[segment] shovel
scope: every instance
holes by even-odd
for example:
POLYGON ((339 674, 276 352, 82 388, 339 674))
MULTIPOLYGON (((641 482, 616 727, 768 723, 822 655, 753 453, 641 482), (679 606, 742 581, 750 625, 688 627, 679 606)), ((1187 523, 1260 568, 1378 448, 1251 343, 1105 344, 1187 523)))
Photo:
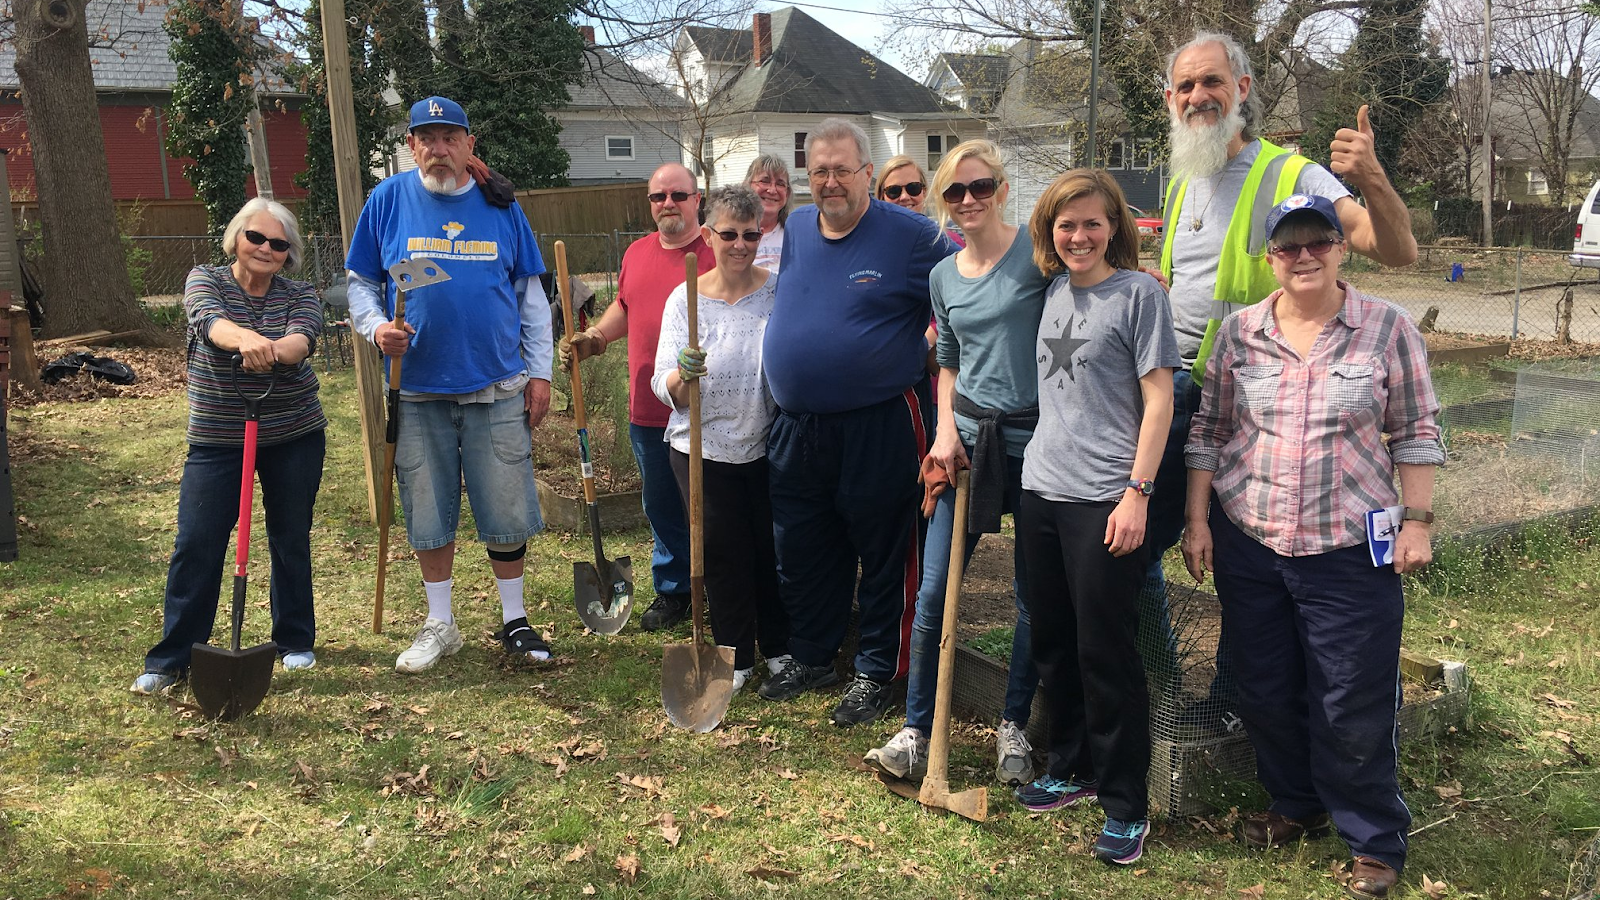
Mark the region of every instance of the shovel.
MULTIPOLYGON (((373 630, 376 635, 383 631, 383 611, 390 526, 393 518, 393 479, 397 441, 402 367, 403 357, 392 358, 387 401, 384 467, 381 477, 381 497, 379 509, 379 551, 373 619, 373 630)), ((397 286, 394 322, 397 326, 404 324, 405 306, 408 292, 417 288, 450 280, 450 276, 431 259, 407 259, 388 267, 388 274, 397 286)))
POLYGON ((948 578, 943 613, 933 727, 928 749, 928 769, 919 791, 914 791, 907 782, 885 778, 885 783, 898 795, 916 799, 925 806, 946 810, 974 821, 985 822, 987 810, 987 790, 981 787, 957 793, 950 793, 948 779, 949 738, 955 660, 955 638, 965 554, 959 549, 964 547, 970 491, 970 471, 963 469, 957 473, 955 503, 948 578))
MULTIPOLYGON (((570 380, 571 400, 579 443, 582 480, 595 561, 574 561, 574 603, 580 619, 590 631, 607 636, 620 632, 630 618, 633 590, 631 559, 627 555, 608 561, 603 552, 599 509, 594 482, 579 364, 574 358, 570 380)), ((565 243, 558 240, 554 245, 557 267, 557 279, 567 335, 575 334, 565 243)))
POLYGON ((221 721, 231 721, 248 714, 257 708, 269 690, 278 646, 272 641, 244 650, 239 649, 244 615, 257 443, 261 402, 272 394, 278 370, 274 365, 267 389, 259 395, 248 396, 239 384, 240 356, 233 357, 233 379, 235 391, 245 404, 242 479, 240 491, 236 563, 233 585, 231 625, 231 650, 202 643, 193 643, 190 670, 191 690, 205 715, 221 721))
MULTIPOLYGON (((690 394, 689 515, 691 541, 691 576, 692 642, 665 644, 662 677, 662 700, 669 719, 675 726, 700 733, 709 732, 719 724, 731 700, 733 692, 734 648, 704 642, 704 509, 701 437, 701 389, 697 379, 690 394)), ((698 349, 698 318, 697 263, 695 253, 686 255, 687 318, 690 347, 698 349)))

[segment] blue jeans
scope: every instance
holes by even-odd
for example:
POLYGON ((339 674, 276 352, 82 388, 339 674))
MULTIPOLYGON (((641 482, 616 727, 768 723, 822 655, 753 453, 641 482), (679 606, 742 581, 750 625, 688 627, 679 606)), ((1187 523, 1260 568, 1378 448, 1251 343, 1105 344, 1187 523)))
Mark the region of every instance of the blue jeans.
POLYGON ((689 589, 689 531, 684 507, 671 466, 670 447, 665 440, 665 427, 648 427, 630 423, 629 429, 632 448, 640 472, 642 485, 642 504, 653 535, 652 575, 655 594, 686 594, 689 589))
POLYGON ((452 400, 403 401, 400 405, 400 431, 396 451, 395 465, 410 546, 418 550, 438 549, 454 542, 460 517, 460 492, 464 480, 480 540, 486 544, 517 545, 543 530, 531 455, 531 434, 521 394, 486 403, 459 404, 452 400))
MULTIPOLYGON (((193 644, 211 641, 225 560, 240 513, 239 502, 243 460, 241 447, 191 444, 181 480, 176 535, 165 591, 163 637, 146 655, 144 671, 181 675, 188 671, 193 644)), ((321 483, 326 434, 320 430, 285 443, 258 448, 257 465, 271 567, 270 598, 272 637, 281 653, 312 650, 315 632, 309 535, 315 498, 321 483)))
MULTIPOLYGON (((927 734, 931 732, 943 614, 953 536, 955 491, 948 488, 940 497, 929 522, 912 631, 906 705, 906 725, 927 734)), ((1014 578, 1012 583, 1017 612, 1003 717, 1024 728, 1028 722, 1039 677, 1031 655, 1031 621, 1025 605, 1026 570, 1020 540, 1014 544, 1014 578)), ((1021 494, 1022 457, 1008 456, 1003 511, 1015 514, 1021 494)), ((964 560, 969 562, 981 535, 966 534, 964 560)), ((971 457, 972 447, 965 448, 971 457)))

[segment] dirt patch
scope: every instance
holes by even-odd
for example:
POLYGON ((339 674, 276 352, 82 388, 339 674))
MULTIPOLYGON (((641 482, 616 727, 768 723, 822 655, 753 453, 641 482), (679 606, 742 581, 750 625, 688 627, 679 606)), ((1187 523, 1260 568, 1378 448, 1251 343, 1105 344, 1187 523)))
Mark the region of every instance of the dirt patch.
POLYGON ((959 611, 958 640, 969 641, 996 628, 1012 628, 1016 621, 1016 609, 1012 592, 1014 539, 1003 534, 986 534, 981 538, 972 558, 965 569, 959 611))
MULTIPOLYGON (((579 465, 579 451, 574 422, 570 413, 552 411, 533 433, 533 452, 535 469, 540 479, 565 496, 576 497, 582 495, 582 483, 579 465)), ((592 416, 587 419, 597 492, 603 494, 640 490, 641 482, 632 455, 613 464, 613 457, 617 452, 617 426, 609 418, 592 416)))
POLYGON ((1451 350, 1473 348, 1488 346, 1490 342, 1470 339, 1454 335, 1439 333, 1435 332, 1424 335, 1428 351, 1451 350))
POLYGON ((144 398, 160 396, 186 389, 186 373, 184 351, 180 348, 137 348, 101 347, 79 348, 42 348, 38 353, 41 365, 46 365, 71 353, 86 350, 97 356, 108 357, 131 367, 137 379, 130 385, 119 385, 80 374, 55 384, 44 384, 40 393, 22 390, 13 383, 8 405, 15 409, 45 402, 64 402, 89 401, 105 398, 144 398))

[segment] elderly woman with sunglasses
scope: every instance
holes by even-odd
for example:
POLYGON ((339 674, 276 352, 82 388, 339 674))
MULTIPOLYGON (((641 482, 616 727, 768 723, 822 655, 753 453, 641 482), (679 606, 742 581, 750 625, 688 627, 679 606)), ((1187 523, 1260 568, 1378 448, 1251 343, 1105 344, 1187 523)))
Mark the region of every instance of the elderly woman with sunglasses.
POLYGON ((257 459, 271 564, 270 602, 273 637, 287 670, 314 666, 315 631, 309 535, 324 459, 326 421, 319 402, 317 378, 307 359, 322 328, 323 308, 312 284, 287 278, 281 272, 298 268, 304 250, 294 214, 276 201, 257 198, 246 203, 224 230, 222 249, 235 260, 229 265, 195 267, 188 276, 184 299, 188 322, 188 452, 180 485, 176 537, 166 584, 162 638, 145 657, 144 670, 130 689, 143 695, 167 689, 188 672, 192 644, 207 642, 212 633, 229 536, 241 512, 239 506, 245 409, 239 390, 254 396, 272 390, 261 404, 257 459))
POLYGON ((762 236, 753 264, 776 274, 780 267, 784 228, 790 209, 791 190, 789 180, 789 171, 783 158, 775 154, 763 154, 753 160, 747 172, 745 183, 761 201, 762 213, 759 225, 762 236))
POLYGON ((710 598, 711 624, 717 644, 735 648, 734 691, 740 691, 753 675, 757 645, 774 675, 789 661, 787 617, 779 593, 765 443, 777 408, 762 371, 763 341, 773 306, 778 276, 755 264, 762 235, 758 226, 765 203, 746 186, 724 186, 707 194, 706 221, 700 230, 715 256, 715 267, 698 276, 698 348, 690 348, 687 312, 687 285, 679 285, 666 299, 650 387, 671 410, 666 432, 672 470, 688 508, 689 397, 694 390, 701 391, 706 590, 710 598))
POLYGON ((1434 471, 1445 460, 1423 338, 1408 313, 1392 303, 1360 293, 1338 278, 1346 239, 1331 201, 1297 194, 1272 209, 1266 220, 1267 250, 1280 290, 1223 321, 1185 452, 1189 478, 1183 551, 1188 570, 1199 581, 1212 570, 1222 607, 1224 636, 1240 686, 1238 711, 1255 750, 1259 778, 1273 799, 1269 810, 1246 817, 1240 833, 1246 845, 1263 850, 1326 834, 1331 821, 1354 853, 1345 890, 1359 900, 1388 897, 1405 863, 1410 816, 1398 786, 1395 736, 1403 603, 1401 576, 1429 563, 1434 471), (1376 564, 1369 548, 1369 512, 1400 506, 1391 564, 1376 564))

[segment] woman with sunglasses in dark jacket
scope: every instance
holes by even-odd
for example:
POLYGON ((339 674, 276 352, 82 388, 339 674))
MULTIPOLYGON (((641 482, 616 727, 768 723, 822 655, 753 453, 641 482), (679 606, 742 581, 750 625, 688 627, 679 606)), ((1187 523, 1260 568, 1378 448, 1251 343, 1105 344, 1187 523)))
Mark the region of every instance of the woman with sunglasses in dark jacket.
POLYGON ((271 566, 270 595, 273 639, 288 670, 312 667, 315 633, 309 533, 323 466, 326 422, 318 398, 318 382, 308 360, 322 327, 323 309, 312 284, 283 277, 283 270, 296 270, 304 251, 294 214, 275 201, 255 197, 244 205, 223 232, 223 251, 234 258, 232 265, 195 267, 188 276, 184 300, 188 321, 188 453, 180 486, 176 538, 167 578, 162 639, 146 655, 143 672, 130 687, 135 694, 164 692, 188 672, 192 644, 210 641, 230 535, 242 511, 239 506, 245 409, 239 390, 253 396, 272 391, 261 404, 257 458, 271 566))

